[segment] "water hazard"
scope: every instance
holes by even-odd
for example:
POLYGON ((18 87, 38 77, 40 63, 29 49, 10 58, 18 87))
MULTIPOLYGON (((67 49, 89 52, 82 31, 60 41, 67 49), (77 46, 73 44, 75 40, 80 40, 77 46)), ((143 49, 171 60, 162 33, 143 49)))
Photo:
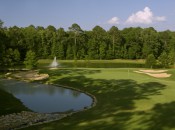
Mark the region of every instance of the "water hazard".
POLYGON ((1 83, 0 88, 1 88, 8 92, 12 94, 17 98, 20 99, 23 104, 30 109, 35 112, 44 113, 67 112, 65 111, 75 111, 80 110, 91 105, 92 103, 92 98, 89 96, 83 93, 76 91, 60 87, 56 87, 52 85, 48 85, 36 83, 28 83, 26 82, 13 80, 3 79, 4 80, 0 80, 1 83))

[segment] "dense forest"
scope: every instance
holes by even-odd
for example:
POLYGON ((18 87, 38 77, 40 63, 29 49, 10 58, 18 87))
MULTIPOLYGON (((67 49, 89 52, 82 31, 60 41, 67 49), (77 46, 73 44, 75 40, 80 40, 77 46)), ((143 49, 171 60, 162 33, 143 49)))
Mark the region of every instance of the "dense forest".
POLYGON ((87 60, 96 59, 100 60, 107 59, 145 59, 149 57, 157 59, 161 62, 169 62, 166 64, 173 64, 175 55, 175 32, 169 31, 170 30, 160 32, 156 31, 153 27, 147 28, 134 27, 126 28, 119 30, 116 26, 112 26, 108 31, 99 26, 95 26, 92 30, 88 31, 83 30, 79 25, 75 23, 71 25, 67 31, 62 28, 57 29, 51 25, 45 28, 41 26, 36 27, 32 25, 25 27, 19 27, 15 26, 7 28, 3 26, 3 23, 0 19, 0 66, 13 66, 23 62, 25 60, 27 52, 33 52, 37 59, 53 58, 55 56, 59 59, 89 59, 87 60), (163 59, 169 61, 160 61, 163 59))

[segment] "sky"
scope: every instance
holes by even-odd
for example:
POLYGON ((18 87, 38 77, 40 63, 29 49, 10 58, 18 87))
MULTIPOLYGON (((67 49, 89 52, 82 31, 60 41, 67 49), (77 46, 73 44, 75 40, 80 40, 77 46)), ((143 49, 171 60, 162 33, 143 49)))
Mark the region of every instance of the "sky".
POLYGON ((48 25, 52 25, 58 28, 63 27, 66 31, 73 23, 77 23, 83 30, 91 30, 97 25, 102 26, 105 30, 109 30, 113 25, 121 29, 128 27, 143 27, 141 28, 154 27, 156 30, 161 31, 168 30, 175 31, 175 0, 0 0, 0 19, 4 22, 4 26, 8 27, 15 26, 22 27, 26 27, 30 25, 47 27, 48 25))

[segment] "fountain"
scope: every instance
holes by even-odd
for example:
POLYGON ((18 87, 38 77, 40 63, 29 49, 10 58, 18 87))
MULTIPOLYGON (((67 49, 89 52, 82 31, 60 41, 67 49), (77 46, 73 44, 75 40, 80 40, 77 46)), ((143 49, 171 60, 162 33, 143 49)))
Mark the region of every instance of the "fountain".
POLYGON ((50 65, 50 67, 55 68, 59 65, 57 61, 56 60, 56 56, 55 56, 53 61, 50 65))

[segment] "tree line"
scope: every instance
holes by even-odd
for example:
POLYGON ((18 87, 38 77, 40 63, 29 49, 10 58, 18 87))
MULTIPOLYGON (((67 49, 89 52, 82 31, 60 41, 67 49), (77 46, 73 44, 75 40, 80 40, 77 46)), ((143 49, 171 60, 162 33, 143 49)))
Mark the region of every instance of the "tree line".
MULTIPOLYGON (((26 56, 29 51, 35 55, 37 59, 45 59, 52 58, 55 56, 59 59, 63 59, 68 60, 72 59, 76 60, 81 59, 86 59, 90 60, 95 59, 99 60, 108 59, 153 59, 158 60, 159 64, 162 64, 164 67, 168 65, 173 64, 175 60, 175 32, 170 31, 168 30, 160 32, 156 31, 153 27, 146 28, 134 27, 124 28, 123 30, 119 30, 116 26, 112 26, 108 31, 99 26, 95 26, 92 30, 87 31, 82 29, 79 25, 75 23, 71 25, 67 31, 62 28, 57 29, 51 25, 45 28, 41 26, 36 27, 32 25, 25 27, 16 27, 18 26, 8 27, 9 28, 3 26, 3 23, 0 19, 0 66, 12 66, 17 65, 24 62, 27 57, 26 56), (163 65, 164 63, 167 65, 163 65)), ((147 64, 150 66, 150 63, 147 64)))

